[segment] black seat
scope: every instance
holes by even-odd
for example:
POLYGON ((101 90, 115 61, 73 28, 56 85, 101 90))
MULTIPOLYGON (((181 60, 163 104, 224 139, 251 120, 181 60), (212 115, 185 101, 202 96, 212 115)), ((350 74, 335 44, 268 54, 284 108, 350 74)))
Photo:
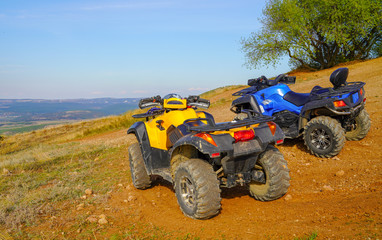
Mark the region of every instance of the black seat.
POLYGON ((310 97, 310 93, 298 93, 291 91, 290 91, 284 95, 283 98, 285 100, 297 106, 301 106, 305 104, 309 101, 310 97))

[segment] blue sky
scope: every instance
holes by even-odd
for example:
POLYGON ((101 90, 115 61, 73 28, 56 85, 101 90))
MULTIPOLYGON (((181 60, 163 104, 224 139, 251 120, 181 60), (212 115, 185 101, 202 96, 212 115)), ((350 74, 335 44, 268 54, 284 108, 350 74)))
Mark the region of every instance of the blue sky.
POLYGON ((247 79, 262 75, 273 76, 290 70, 285 61, 275 68, 248 69, 244 66, 245 60, 244 54, 241 50, 240 40, 261 28, 259 20, 266 1, 255 0, 249 1, 211 0, 182 0, 90 1, 68 0, 63 1, 43 0, 26 1, 12 0, 0 0, 0 98, 32 98, 53 99, 113 97, 117 98, 130 97, 143 97, 176 92, 182 95, 198 94, 217 87, 236 84, 245 84, 247 79))

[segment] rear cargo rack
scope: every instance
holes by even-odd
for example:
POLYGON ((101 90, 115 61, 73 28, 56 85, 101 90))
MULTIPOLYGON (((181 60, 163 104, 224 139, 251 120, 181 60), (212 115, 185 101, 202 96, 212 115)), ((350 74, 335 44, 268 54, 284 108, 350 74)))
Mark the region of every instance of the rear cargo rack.
POLYGON ((364 82, 348 82, 347 85, 340 87, 336 89, 330 88, 316 88, 318 89, 313 88, 310 94, 311 99, 314 100, 318 100, 324 98, 336 97, 337 96, 355 92, 362 88, 365 84, 364 82))
POLYGON ((216 124, 212 119, 206 118, 199 118, 189 119, 184 122, 184 123, 187 127, 188 131, 203 132, 205 132, 222 131, 240 127, 263 123, 268 122, 274 120, 274 117, 262 115, 255 118, 250 118, 242 120, 238 120, 229 122, 218 123, 216 124), (208 123, 204 125, 191 126, 192 122, 196 122, 197 121, 205 121, 208 123))

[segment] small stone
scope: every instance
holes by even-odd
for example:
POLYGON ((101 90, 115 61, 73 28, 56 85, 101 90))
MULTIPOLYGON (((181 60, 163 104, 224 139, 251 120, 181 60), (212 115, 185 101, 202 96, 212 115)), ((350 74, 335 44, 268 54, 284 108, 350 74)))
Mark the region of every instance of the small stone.
POLYGON ((162 197, 161 196, 160 192, 158 192, 157 195, 158 198, 162 197))
POLYGON ((11 172, 7 169, 5 168, 3 168, 3 175, 10 175, 11 172))
POLYGON ((90 195, 94 192, 90 189, 86 189, 85 192, 86 195, 90 195))
POLYGON ((324 185, 323 188, 323 190, 328 191, 334 191, 334 190, 331 186, 327 185, 324 185))
POLYGON ((87 197, 88 196, 84 195, 79 198, 83 199, 86 199, 87 197))
POLYGON ((95 223, 99 220, 94 216, 90 216, 87 218, 87 222, 88 221, 91 223, 95 223))
POLYGON ((341 159, 337 156, 335 156, 330 159, 338 161, 341 159))
POLYGON ((125 203, 127 203, 129 201, 125 199, 125 200, 122 201, 125 203))
POLYGON ((98 220, 98 223, 101 225, 107 224, 109 222, 104 218, 102 218, 98 220))
POLYGON ((84 209, 84 203, 82 203, 76 206, 76 207, 78 211, 84 209))
POLYGON ((121 184, 118 184, 119 187, 123 187, 123 184, 119 183, 121 184))
POLYGON ((100 217, 98 218, 102 219, 102 218, 106 219, 106 215, 102 214, 98 216, 100 217))
POLYGON ((289 194, 287 194, 284 198, 285 201, 288 201, 292 199, 292 196, 289 194))
POLYGON ((127 185, 126 188, 129 192, 130 191, 134 188, 133 187, 130 183, 130 185, 127 185))
POLYGON ((135 201, 137 198, 134 196, 129 196, 127 200, 127 201, 132 202, 130 201, 135 201))
POLYGON ((98 157, 94 159, 94 161, 98 161, 100 159, 98 157))
POLYGON ((335 176, 342 176, 346 173, 342 170, 340 170, 336 172, 335 176))

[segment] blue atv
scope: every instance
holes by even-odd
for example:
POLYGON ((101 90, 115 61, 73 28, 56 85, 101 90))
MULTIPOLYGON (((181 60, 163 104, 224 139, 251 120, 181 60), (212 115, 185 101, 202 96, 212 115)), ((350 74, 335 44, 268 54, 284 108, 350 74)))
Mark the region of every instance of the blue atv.
POLYGON ((365 97, 364 82, 347 82, 348 68, 339 68, 332 73, 329 81, 333 84, 333 88, 323 88, 319 86, 315 86, 310 93, 298 93, 291 91, 287 84, 295 84, 296 77, 281 74, 272 80, 262 76, 260 78, 247 80, 249 87, 233 94, 235 96, 241 96, 232 102, 231 111, 237 113, 236 118, 241 119, 247 117, 248 111, 254 114, 261 114, 274 117, 274 122, 278 124, 284 132, 286 138, 296 138, 302 136, 305 144, 310 152, 316 156, 329 158, 338 154, 344 146, 345 140, 361 140, 366 136, 370 128, 370 119, 368 114, 364 108, 366 99, 365 97))

